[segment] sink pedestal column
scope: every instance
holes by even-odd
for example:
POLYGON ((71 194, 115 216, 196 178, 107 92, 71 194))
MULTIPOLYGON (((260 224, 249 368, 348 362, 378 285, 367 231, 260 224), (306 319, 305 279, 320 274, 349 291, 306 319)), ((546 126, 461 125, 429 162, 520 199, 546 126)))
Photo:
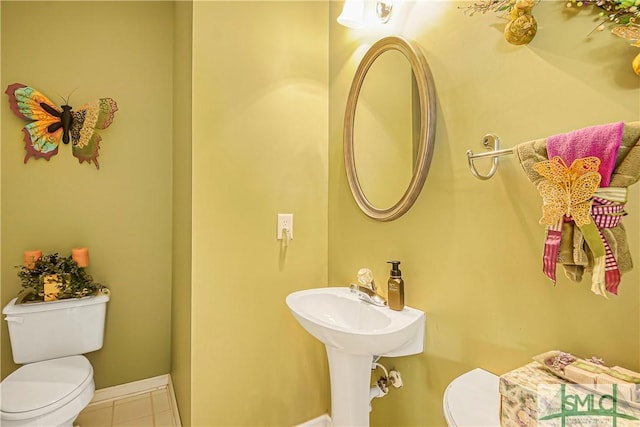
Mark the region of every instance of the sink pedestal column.
POLYGON ((369 393, 371 377, 371 368, 373 359, 372 355, 360 355, 348 354, 329 346, 325 346, 327 354, 330 373, 332 426, 369 426, 369 410, 370 404, 369 393))

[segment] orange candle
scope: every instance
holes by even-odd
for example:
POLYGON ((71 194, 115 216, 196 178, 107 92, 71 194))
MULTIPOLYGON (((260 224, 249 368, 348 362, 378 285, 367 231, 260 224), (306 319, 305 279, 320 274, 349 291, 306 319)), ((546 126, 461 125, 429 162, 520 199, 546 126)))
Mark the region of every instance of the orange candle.
POLYGON ((24 263, 27 268, 32 269, 35 267, 35 262, 42 257, 42 251, 40 250, 34 250, 32 251, 25 251, 24 254, 24 263))
POLYGON ((89 259, 88 248, 73 248, 72 251, 72 259, 77 263, 78 267, 87 267, 89 264, 89 259))

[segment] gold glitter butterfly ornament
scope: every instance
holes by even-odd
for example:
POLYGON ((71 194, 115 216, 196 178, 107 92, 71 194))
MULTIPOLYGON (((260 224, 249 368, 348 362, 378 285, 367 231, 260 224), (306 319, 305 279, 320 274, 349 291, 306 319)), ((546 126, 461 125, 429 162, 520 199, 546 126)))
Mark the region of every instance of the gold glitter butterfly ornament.
POLYGON ((600 164, 600 159, 596 157, 587 157, 574 160, 569 168, 560 156, 556 156, 549 160, 540 162, 534 165, 533 169, 545 178, 537 186, 543 200, 543 215, 539 223, 550 226, 560 223, 565 216, 573 219, 578 227, 591 223, 590 211, 592 198, 600 183, 602 177, 598 171, 600 164))

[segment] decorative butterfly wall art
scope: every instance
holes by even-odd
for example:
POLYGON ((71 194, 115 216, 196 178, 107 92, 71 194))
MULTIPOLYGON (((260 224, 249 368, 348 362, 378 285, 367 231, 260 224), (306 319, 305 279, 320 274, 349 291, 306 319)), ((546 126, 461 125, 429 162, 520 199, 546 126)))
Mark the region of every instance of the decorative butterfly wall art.
POLYGON ((9 97, 10 108, 19 117, 30 122, 23 127, 25 146, 27 153, 24 159, 24 164, 32 157, 49 159, 58 153, 60 140, 66 144, 72 142, 72 153, 81 163, 85 162, 92 163, 99 169, 98 159, 101 137, 94 130, 99 129, 105 129, 112 123, 115 113, 118 109, 115 101, 110 98, 101 98, 93 101, 75 110, 66 103, 59 107, 43 94, 34 88, 19 83, 15 83, 8 86, 6 93, 9 97))

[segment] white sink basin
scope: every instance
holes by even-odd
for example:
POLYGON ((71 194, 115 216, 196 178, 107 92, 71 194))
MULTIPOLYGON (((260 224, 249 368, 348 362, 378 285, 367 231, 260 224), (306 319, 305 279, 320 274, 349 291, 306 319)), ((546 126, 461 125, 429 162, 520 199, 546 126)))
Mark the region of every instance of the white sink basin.
POLYGON ((406 306, 402 311, 395 311, 385 307, 379 307, 362 301, 346 287, 328 287, 296 291, 287 296, 286 303, 297 320, 309 333, 327 346, 352 355, 391 356, 404 356, 423 352, 425 318, 424 312, 406 306))

